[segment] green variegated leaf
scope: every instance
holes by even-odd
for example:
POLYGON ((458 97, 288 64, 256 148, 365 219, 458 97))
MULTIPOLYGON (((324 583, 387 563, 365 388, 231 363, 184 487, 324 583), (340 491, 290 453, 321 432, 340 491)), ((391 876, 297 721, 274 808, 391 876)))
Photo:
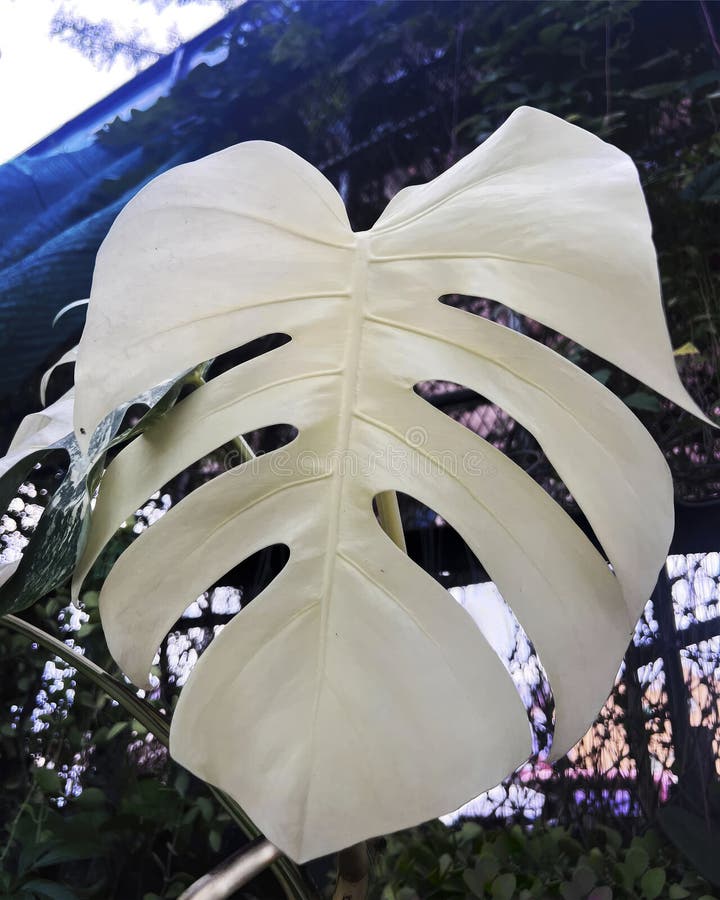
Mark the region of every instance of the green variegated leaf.
MULTIPOLYGON (((63 449, 69 456, 68 472, 43 513, 29 543, 20 560, 5 564, 0 570, 0 613, 21 611, 65 582, 73 572, 84 543, 91 498, 95 491, 108 449, 137 436, 159 419, 176 401, 188 373, 184 373, 180 378, 164 382, 136 398, 132 404, 149 406, 149 410, 135 425, 118 435, 117 431, 130 404, 126 403, 111 411, 94 431, 86 454, 81 451, 72 429, 74 390, 70 391, 45 410, 26 417, 14 437, 6 456, 0 460, 0 503, 5 510, 32 468, 53 450, 63 449)), ((43 393, 52 372, 60 364, 74 361, 74 351, 69 351, 43 377, 43 393)))
POLYGON ((237 797, 273 842, 299 861, 447 812, 507 775, 530 750, 527 719, 507 673, 465 611, 385 535, 372 512, 373 497, 398 489, 416 497, 458 529, 491 575, 539 652, 557 701, 554 753, 561 754, 583 734, 606 698, 633 628, 665 558, 673 527, 672 484, 664 459, 633 413, 598 381, 549 349, 499 325, 437 302, 446 293, 491 297, 569 336, 700 416, 677 376, 662 310, 650 224, 634 165, 620 150, 549 114, 524 107, 481 146, 434 181, 400 191, 370 231, 353 233, 339 194, 317 170, 283 147, 262 142, 245 143, 159 176, 126 206, 99 251, 88 317, 78 356, 76 426, 81 440, 118 404, 177 372, 268 333, 284 331, 291 342, 219 376, 192 394, 118 455, 103 478, 87 547, 73 582, 75 590, 111 534, 133 509, 176 473, 235 436, 280 422, 299 429, 294 443, 223 474, 192 493, 149 529, 121 557, 105 583, 99 604, 111 652, 133 680, 144 684, 156 647, 183 609, 225 572, 261 548, 283 541, 291 552, 284 571, 218 635, 184 687, 171 728, 171 752, 183 765, 237 797), (613 568, 558 505, 502 453, 419 398, 413 386, 431 378, 458 382, 493 400, 534 434, 588 518, 613 568))
POLYGON ((62 442, 69 455, 69 467, 66 475, 44 511, 14 575, 0 589, 0 609, 3 613, 19 611, 29 606, 67 580, 75 566, 92 493, 92 480, 102 462, 105 451, 123 419, 125 409, 119 408, 104 419, 93 435, 87 454, 81 451, 72 433, 62 442))
POLYGON ((46 409, 29 415, 24 418, 14 436, 5 456, 0 459, 0 510, 5 511, 11 501, 17 494, 18 489, 34 466, 53 450, 58 449, 66 450, 74 440, 72 423, 74 397, 72 389, 46 409))

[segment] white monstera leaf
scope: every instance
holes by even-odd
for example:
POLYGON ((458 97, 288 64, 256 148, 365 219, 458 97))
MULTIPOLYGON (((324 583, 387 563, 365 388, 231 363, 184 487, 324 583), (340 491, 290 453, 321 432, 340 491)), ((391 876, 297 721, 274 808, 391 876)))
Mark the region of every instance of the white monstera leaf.
POLYGON ((104 586, 99 603, 110 650, 129 676, 143 684, 160 640, 187 605, 228 570, 264 546, 285 542, 291 558, 279 576, 215 638, 183 691, 171 725, 171 753, 182 765, 236 797, 275 844, 300 861, 445 813, 499 781, 529 755, 527 718, 507 673, 466 612, 384 534, 372 512, 373 497, 390 490, 408 492, 451 522, 478 556, 537 648, 554 692, 557 711, 555 753, 562 753, 584 733, 607 696, 631 632, 663 564, 673 528, 672 484, 666 463, 637 418, 598 382, 549 349, 506 328, 438 302, 442 294, 461 293, 494 298, 564 333, 698 415, 677 376, 662 310, 650 224, 635 169, 627 155, 577 127, 536 109, 521 108, 480 147, 432 182, 400 191, 371 230, 354 234, 337 191, 317 170, 284 147, 265 142, 245 143, 168 172, 150 183, 120 214, 99 252, 77 370, 76 431, 84 441, 111 408, 177 372, 266 334, 284 331, 291 342, 210 380, 118 455, 105 474, 75 588, 119 522, 178 471, 235 436, 279 422, 299 429, 294 443, 221 475, 193 492, 139 538, 119 559, 104 586), (613 568, 567 515, 517 465, 416 395, 412 386, 430 378, 461 383, 494 400, 535 435, 588 518, 613 568))

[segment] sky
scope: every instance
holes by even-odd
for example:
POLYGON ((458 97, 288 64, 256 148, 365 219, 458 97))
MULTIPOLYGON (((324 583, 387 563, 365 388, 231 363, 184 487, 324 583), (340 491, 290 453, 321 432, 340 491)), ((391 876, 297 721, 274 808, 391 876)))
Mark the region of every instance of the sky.
POLYGON ((185 41, 204 30, 225 14, 220 2, 192 3, 178 7, 172 3, 159 11, 152 1, 122 0, 100 3, 96 0, 0 0, 0 164, 12 158, 56 129, 133 77, 137 70, 124 60, 118 60, 110 67, 98 68, 78 52, 56 38, 49 38, 51 18, 61 6, 93 21, 106 17, 114 23, 119 33, 130 33, 136 25, 144 29, 149 44, 161 52, 168 49, 168 34, 174 30, 185 41))

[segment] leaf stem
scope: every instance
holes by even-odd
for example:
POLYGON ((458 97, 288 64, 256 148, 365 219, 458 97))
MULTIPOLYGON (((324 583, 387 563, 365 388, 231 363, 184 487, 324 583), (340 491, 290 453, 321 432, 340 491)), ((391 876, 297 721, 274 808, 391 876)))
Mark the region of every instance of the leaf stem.
POLYGON ((233 894, 241 887, 249 882, 268 866, 281 857, 281 851, 273 844, 265 838, 259 838, 225 860, 218 866, 195 882, 180 896, 179 900, 223 900, 233 894))
POLYGON ((367 843, 361 842, 341 851, 338 855, 338 874, 332 900, 363 900, 367 897, 369 882, 369 857, 367 843))
POLYGON ((0 621, 13 630, 25 636, 74 667, 121 705, 159 740, 166 748, 169 744, 169 722, 151 705, 136 695, 132 689, 70 646, 39 628, 13 615, 7 614, 0 621))
MULTIPOLYGON (((255 458, 255 453, 242 435, 238 435, 229 442, 237 451, 243 463, 255 458)), ((207 382, 199 370, 194 370, 186 379, 187 383, 193 385, 197 388, 204 386, 207 382)))

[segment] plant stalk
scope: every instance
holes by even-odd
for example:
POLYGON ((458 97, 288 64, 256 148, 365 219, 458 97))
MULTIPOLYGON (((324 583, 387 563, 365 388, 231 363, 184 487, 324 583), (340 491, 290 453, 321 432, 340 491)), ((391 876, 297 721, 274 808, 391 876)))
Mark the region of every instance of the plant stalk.
MULTIPOLYGON (((255 454, 251 447, 242 435, 235 437, 229 442, 235 449, 238 453, 241 463, 243 463, 255 458, 255 454)), ((199 371, 195 370, 187 376, 186 382, 198 389, 208 383, 199 371)))
POLYGON ((76 669, 121 705, 166 747, 169 745, 169 722, 151 705, 138 696, 132 689, 62 641, 45 632, 41 629, 9 613, 0 620, 11 629, 27 637, 76 669))
POLYGON ((224 900, 259 874, 266 868, 282 856, 281 850, 265 838, 259 838, 228 858, 215 868, 195 882, 180 896, 179 900, 224 900))
POLYGON ((362 842, 342 850, 338 855, 338 874, 332 900, 366 900, 369 884, 369 857, 367 843, 362 842))

